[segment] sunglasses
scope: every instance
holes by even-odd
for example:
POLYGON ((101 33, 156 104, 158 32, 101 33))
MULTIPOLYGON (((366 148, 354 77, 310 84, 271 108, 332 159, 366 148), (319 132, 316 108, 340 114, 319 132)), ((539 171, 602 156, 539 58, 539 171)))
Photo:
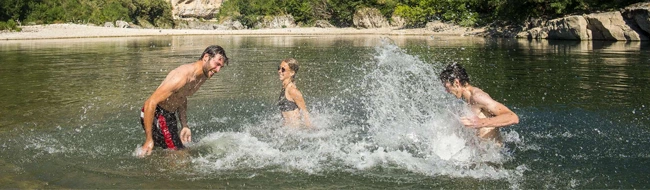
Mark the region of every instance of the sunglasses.
POLYGON ((286 69, 280 66, 278 66, 278 71, 285 72, 286 70, 286 69))

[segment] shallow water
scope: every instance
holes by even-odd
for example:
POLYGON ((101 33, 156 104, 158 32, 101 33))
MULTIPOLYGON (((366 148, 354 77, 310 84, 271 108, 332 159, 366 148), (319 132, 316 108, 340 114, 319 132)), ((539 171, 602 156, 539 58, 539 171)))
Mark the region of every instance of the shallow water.
POLYGON ((0 41, 0 115, 0 188, 242 188, 265 189, 295 188, 316 189, 367 189, 378 188, 401 189, 439 188, 469 189, 540 188, 650 188, 649 164, 650 97, 650 57, 648 44, 635 42, 564 42, 442 37, 364 36, 168 36, 162 37, 19 41, 0 41), (223 45, 232 61, 189 99, 188 118, 194 142, 187 151, 174 152, 158 150, 143 160, 132 155, 145 139, 138 119, 140 106, 172 68, 197 60, 204 48, 213 44, 223 45), (446 93, 436 77, 443 66, 456 62, 467 67, 472 83, 520 115, 520 124, 501 129, 506 141, 504 150, 478 142, 471 130, 463 129, 456 118, 467 112, 463 103, 446 93), (317 131, 287 129, 280 126, 280 116, 275 105, 280 88, 277 72, 278 61, 291 56, 302 62, 296 83, 304 95, 317 131))

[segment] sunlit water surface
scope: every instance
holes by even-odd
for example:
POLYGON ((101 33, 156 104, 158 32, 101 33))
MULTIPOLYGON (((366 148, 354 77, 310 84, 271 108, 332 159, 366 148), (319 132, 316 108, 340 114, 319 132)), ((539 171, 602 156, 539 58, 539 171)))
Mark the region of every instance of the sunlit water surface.
POLYGON ((649 112, 650 102, 650 55, 647 44, 635 42, 568 42, 439 37, 324 36, 304 37, 279 36, 167 36, 163 37, 20 41, 0 41, 0 188, 221 188, 268 189, 291 188, 320 189, 357 189, 377 188, 400 189, 436 188, 472 189, 537 188, 650 188, 649 112), (182 64, 196 61, 205 47, 214 44, 223 46, 232 62, 189 99, 188 117, 194 140, 187 151, 174 152, 157 149, 149 158, 138 158, 133 154, 145 138, 139 122, 139 108, 170 70, 182 64), (436 75, 449 63, 461 63, 467 68, 473 83, 520 115, 520 124, 500 129, 505 138, 505 148, 501 149, 479 141, 471 131, 460 126, 457 117, 468 113, 464 103, 445 92, 436 75), (295 57, 301 64, 296 83, 306 100, 316 131, 288 129, 281 126, 276 101, 281 86, 276 68, 281 59, 295 57))

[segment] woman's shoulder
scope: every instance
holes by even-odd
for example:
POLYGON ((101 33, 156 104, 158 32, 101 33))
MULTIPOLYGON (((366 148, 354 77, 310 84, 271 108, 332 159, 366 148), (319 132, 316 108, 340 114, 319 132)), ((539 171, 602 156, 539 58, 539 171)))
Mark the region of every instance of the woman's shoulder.
POLYGON ((296 96, 302 96, 301 92, 299 90, 295 84, 292 83, 286 87, 288 88, 286 89, 289 95, 293 97, 296 96))

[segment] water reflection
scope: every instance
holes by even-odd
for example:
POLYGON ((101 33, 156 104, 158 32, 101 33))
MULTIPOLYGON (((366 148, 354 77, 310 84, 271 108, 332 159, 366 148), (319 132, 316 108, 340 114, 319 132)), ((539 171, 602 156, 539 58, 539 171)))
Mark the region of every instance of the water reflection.
POLYGON ((641 50, 644 46, 648 46, 644 42, 638 41, 580 41, 558 40, 535 40, 517 39, 517 44, 521 47, 527 47, 524 49, 544 50, 547 52, 552 52, 557 53, 569 51, 586 52, 601 51, 610 53, 614 53, 635 52, 641 50))

